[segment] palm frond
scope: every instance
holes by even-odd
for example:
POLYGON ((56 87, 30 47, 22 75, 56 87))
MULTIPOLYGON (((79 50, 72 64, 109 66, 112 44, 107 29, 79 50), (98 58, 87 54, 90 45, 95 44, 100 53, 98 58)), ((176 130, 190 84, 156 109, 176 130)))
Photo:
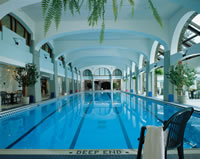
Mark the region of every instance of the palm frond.
POLYGON ((56 25, 56 28, 57 30, 60 23, 62 14, 62 10, 63 6, 62 3, 63 5, 62 0, 57 0, 56 2, 55 0, 54 8, 55 12, 54 13, 54 21, 56 25))
POLYGON ((113 12, 115 19, 115 21, 117 21, 118 11, 117 0, 113 0, 113 12))
POLYGON ((163 26, 161 17, 160 16, 158 13, 157 9, 155 8, 151 0, 148 0, 150 6, 152 10, 154 16, 156 20, 162 28, 162 26, 163 26))
POLYGON ((50 2, 50 0, 42 0, 41 5, 43 13, 43 16, 45 16, 47 10, 50 2))
POLYGON ((63 7, 65 12, 66 12, 68 3, 69 3, 69 0, 63 0, 63 7))
POLYGON ((134 5, 134 0, 129 0, 130 5, 133 7, 134 7, 135 3, 134 5))
POLYGON ((135 5, 134 0, 129 0, 129 4, 130 4, 132 8, 131 9, 131 14, 133 18, 134 16, 134 7, 135 5))
POLYGON ((44 23, 45 21, 44 25, 44 29, 45 37, 51 25, 52 21, 53 18, 55 13, 54 6, 53 5, 55 4, 51 3, 50 7, 49 7, 46 15, 45 18, 44 23))
POLYGON ((104 39, 104 35, 105 25, 103 20, 100 33, 99 41, 101 45, 102 44, 104 39))
POLYGON ((120 10, 122 8, 123 4, 123 0, 120 0, 120 10))

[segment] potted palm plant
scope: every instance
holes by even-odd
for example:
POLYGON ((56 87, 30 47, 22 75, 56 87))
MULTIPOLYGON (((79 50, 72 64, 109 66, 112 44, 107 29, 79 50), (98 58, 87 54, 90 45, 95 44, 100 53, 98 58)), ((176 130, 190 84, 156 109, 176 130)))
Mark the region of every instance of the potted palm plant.
POLYGON ((36 83, 38 78, 39 78, 39 73, 37 71, 36 65, 31 63, 29 63, 24 66, 26 67, 19 67, 14 70, 13 78, 18 82, 19 86, 23 88, 23 94, 22 103, 25 104, 29 104, 29 97, 27 95, 27 87, 30 86, 34 85, 36 83))
POLYGON ((194 81, 196 78, 196 72, 195 70, 188 67, 187 63, 183 64, 182 61, 179 61, 177 65, 176 65, 174 69, 173 69, 169 72, 168 77, 170 80, 170 82, 176 86, 177 94, 178 95, 177 98, 178 102, 182 104, 186 102, 186 96, 185 96, 183 87, 186 86, 189 91, 190 86, 194 85, 194 81))

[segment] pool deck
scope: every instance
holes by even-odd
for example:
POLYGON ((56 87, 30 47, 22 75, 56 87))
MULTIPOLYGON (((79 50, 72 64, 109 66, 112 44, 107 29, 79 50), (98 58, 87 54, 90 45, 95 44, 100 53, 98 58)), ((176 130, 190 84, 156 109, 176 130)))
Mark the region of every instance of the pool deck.
MULTIPOLYGON (((83 150, 75 150, 65 149, 67 150, 61 149, 63 150, 47 149, 44 150, 40 149, 30 149, 32 150, 26 149, 11 149, 13 150, 0 149, 0 158, 3 159, 14 159, 12 158, 19 159, 95 159, 136 159, 137 154, 137 150, 131 149, 99 149, 101 150, 95 149, 91 150, 87 149, 83 150)), ((200 149, 185 149, 184 151, 184 155, 185 159, 200 159, 200 149)), ((168 159, 178 159, 177 151, 175 150, 169 150, 168 153, 168 159)))

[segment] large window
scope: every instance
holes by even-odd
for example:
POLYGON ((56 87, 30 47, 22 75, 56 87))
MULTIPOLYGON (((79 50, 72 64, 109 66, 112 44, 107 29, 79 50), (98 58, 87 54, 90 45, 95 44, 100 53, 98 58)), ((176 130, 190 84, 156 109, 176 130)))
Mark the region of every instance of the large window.
POLYGON ((113 73, 113 76, 122 76, 122 74, 121 70, 117 69, 115 69, 113 73))
POLYGON ((200 14, 198 14, 196 15, 191 17, 191 18, 186 25, 183 30, 180 38, 179 47, 179 51, 183 50, 187 50, 190 47, 195 44, 200 43, 200 14))
POLYGON ((45 43, 42 47, 42 49, 50 54, 50 58, 52 58, 52 50, 48 44, 49 43, 45 43))
POLYGON ((58 58, 62 63, 64 66, 64 58, 65 57, 61 56, 58 58))
POLYGON ((96 70, 94 74, 96 76, 109 76, 110 75, 110 71, 108 69, 104 68, 100 68, 96 70))
POLYGON ((159 44, 157 48, 154 61, 156 62, 159 61, 164 58, 164 46, 160 44, 159 44))
POLYGON ((84 70, 83 75, 84 76, 92 76, 92 72, 91 71, 87 69, 88 70, 84 70))
POLYGON ((30 46, 31 39, 31 35, 27 30, 17 19, 10 15, 7 15, 3 18, 2 19, 0 25, 1 25, 0 27, 1 29, 2 25, 6 27, 19 35, 26 39, 26 45, 30 46))

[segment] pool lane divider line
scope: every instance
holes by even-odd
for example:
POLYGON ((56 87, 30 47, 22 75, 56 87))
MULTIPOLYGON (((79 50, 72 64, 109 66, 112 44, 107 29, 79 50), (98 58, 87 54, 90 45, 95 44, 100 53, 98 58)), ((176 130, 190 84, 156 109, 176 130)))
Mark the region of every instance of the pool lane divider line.
POLYGON ((11 148, 21 140, 29 134, 41 124, 47 119, 59 110, 67 105, 67 103, 65 103, 65 104, 61 106, 54 111, 44 118, 38 123, 29 130, 24 134, 12 143, 5 148, 6 149, 10 149, 11 148))
MULTIPOLYGON (((119 121, 122 131, 124 137, 127 145, 128 149, 133 149, 129 138, 125 127, 123 122, 120 116, 120 114, 117 108, 118 107, 114 107, 119 121)), ((111 98, 111 97, 109 93, 106 94, 109 96, 110 100, 111 98)))
POLYGON ((69 149, 74 149, 75 146, 79 136, 81 129, 82 128, 85 117, 86 116, 91 104, 93 100, 93 98, 92 98, 87 107, 83 115, 78 127, 72 141, 70 146, 69 149))

